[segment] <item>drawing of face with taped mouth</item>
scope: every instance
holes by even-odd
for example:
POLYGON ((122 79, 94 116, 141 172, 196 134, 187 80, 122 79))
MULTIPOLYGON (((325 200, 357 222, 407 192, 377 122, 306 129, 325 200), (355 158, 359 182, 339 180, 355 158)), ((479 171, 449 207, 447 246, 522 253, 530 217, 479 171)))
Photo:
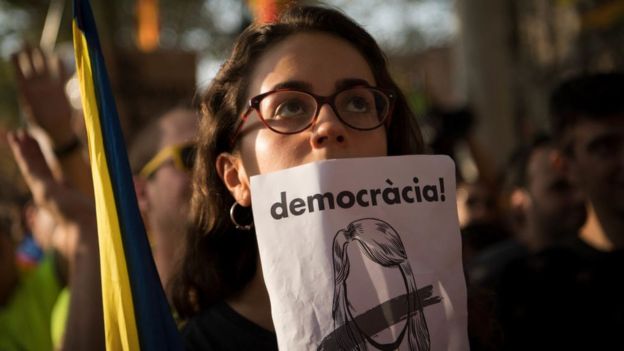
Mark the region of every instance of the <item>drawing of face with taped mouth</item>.
POLYGON ((423 309, 427 305, 441 302, 440 297, 432 297, 432 285, 418 290, 400 235, 387 222, 373 218, 365 218, 351 222, 345 229, 341 229, 337 232, 333 242, 334 290, 332 313, 334 323, 334 331, 325 337, 318 350, 366 350, 370 347, 379 350, 392 350, 403 349, 425 351, 430 349, 430 337, 423 309), (366 259, 382 267, 384 275, 402 280, 406 292, 390 299, 359 314, 352 303, 357 295, 367 293, 358 289, 349 290, 348 286, 353 284, 348 278, 352 267, 348 255, 355 249, 351 246, 356 247, 366 259), (391 327, 394 332, 387 332, 391 327))

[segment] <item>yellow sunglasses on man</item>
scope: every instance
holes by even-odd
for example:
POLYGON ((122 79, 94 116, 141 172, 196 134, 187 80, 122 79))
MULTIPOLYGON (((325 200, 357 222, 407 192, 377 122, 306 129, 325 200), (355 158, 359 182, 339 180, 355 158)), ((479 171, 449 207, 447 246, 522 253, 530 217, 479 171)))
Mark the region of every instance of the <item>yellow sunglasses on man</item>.
POLYGON ((161 166, 168 162, 173 162, 173 165, 178 169, 182 171, 189 172, 192 170, 195 158, 196 151, 195 144, 191 142, 187 143, 169 146, 162 149, 142 168, 139 174, 141 177, 148 178, 152 176, 161 166))

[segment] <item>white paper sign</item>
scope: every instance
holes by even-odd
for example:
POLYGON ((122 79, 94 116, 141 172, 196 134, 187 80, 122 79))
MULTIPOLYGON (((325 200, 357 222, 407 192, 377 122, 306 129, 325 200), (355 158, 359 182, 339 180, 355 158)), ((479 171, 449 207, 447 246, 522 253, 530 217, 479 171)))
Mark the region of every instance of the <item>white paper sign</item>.
POLYGON ((251 178, 253 212, 263 273, 271 301, 272 315, 280 350, 468 350, 466 292, 461 260, 461 245, 456 209, 454 164, 449 157, 419 155, 322 161, 251 178))

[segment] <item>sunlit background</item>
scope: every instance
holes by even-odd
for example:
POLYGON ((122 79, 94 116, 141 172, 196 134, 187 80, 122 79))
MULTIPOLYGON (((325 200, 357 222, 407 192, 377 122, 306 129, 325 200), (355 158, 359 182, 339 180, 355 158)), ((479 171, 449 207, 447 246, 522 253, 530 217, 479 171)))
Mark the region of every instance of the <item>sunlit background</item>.
MULTIPOLYGON (((479 177, 475 165, 475 144, 485 151, 493 168, 501 167, 515 146, 527 140, 538 131, 547 129, 547 94, 559 78, 576 71, 623 68, 624 61, 624 1, 615 0, 332 0, 325 3, 341 9, 360 23, 377 39, 386 52, 394 75, 417 112, 427 142, 457 155, 462 176, 469 179, 479 177)), ((120 112, 129 138, 138 126, 179 100, 192 99, 208 84, 229 52, 232 40, 268 6, 282 6, 286 0, 160 0, 92 0, 93 6, 120 112)), ((27 43, 60 53, 69 69, 73 66, 70 19, 71 0, 0 0, 0 127, 7 129, 19 125, 20 117, 9 57, 27 43)), ((75 101, 78 95, 76 85, 69 81, 66 91, 75 101)))

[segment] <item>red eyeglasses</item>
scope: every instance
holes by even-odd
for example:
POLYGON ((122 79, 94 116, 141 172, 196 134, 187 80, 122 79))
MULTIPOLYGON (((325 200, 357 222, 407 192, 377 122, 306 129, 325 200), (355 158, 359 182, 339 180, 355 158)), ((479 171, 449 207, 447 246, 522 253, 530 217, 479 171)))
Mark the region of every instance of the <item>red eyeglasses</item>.
POLYGON ((234 144, 250 114, 255 110, 264 125, 274 132, 281 134, 295 134, 303 131, 313 125, 318 117, 321 107, 325 104, 329 104, 340 121, 349 127, 358 130, 365 131, 375 129, 390 121, 395 95, 391 92, 367 86, 354 86, 336 92, 329 96, 320 96, 304 91, 289 89, 279 89, 258 95, 250 99, 247 111, 243 114, 240 122, 232 139, 232 145, 234 144))

